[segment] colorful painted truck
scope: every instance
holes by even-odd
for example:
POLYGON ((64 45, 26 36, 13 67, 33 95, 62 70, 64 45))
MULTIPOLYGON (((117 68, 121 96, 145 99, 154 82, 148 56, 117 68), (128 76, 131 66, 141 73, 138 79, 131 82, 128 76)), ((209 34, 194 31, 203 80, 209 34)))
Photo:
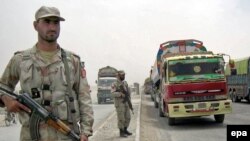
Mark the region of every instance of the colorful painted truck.
POLYGON ((250 104, 250 57, 245 57, 247 58, 244 58, 236 60, 231 60, 229 64, 227 64, 226 69, 226 74, 228 89, 228 93, 233 102, 239 102, 244 99, 248 101, 250 104))
POLYGON ((113 102, 113 99, 111 93, 111 84, 118 79, 116 77, 117 69, 114 68, 109 66, 105 66, 107 67, 100 68, 98 72, 98 80, 96 81, 97 85, 97 98, 98 104, 109 102, 113 102))
POLYGON ((183 40, 169 41, 161 44, 157 55, 155 68, 152 70, 151 78, 156 86, 158 82, 159 92, 158 96, 159 100, 158 107, 160 117, 168 116, 168 125, 174 125, 177 118, 214 115, 215 121, 219 123, 223 123, 225 115, 232 112, 232 103, 230 99, 228 99, 227 91, 226 78, 224 72, 225 63, 222 55, 218 55, 206 50, 201 41, 191 39, 189 40, 183 40))

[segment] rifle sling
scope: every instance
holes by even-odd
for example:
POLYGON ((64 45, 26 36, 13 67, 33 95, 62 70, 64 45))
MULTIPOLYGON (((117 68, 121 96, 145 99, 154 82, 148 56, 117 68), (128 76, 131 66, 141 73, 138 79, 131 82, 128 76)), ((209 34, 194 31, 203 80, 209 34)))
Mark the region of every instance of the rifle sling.
POLYGON ((78 123, 77 125, 78 120, 77 122, 75 114, 77 112, 73 112, 75 109, 74 103, 74 99, 73 95, 72 88, 70 80, 69 66, 68 65, 66 53, 64 50, 64 49, 61 48, 61 52, 62 60, 64 64, 66 76, 67 85, 69 93, 69 106, 71 114, 70 114, 73 121, 74 131, 79 134, 80 133, 78 123))

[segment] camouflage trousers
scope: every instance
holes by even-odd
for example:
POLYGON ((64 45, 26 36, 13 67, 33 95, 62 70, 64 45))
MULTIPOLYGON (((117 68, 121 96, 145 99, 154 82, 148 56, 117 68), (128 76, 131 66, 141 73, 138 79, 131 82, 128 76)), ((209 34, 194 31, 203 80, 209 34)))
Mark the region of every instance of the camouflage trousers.
POLYGON ((120 104, 116 106, 117 118, 118 124, 118 128, 120 129, 124 129, 124 127, 128 127, 130 122, 131 117, 130 112, 130 111, 129 107, 127 103, 120 103, 120 104))

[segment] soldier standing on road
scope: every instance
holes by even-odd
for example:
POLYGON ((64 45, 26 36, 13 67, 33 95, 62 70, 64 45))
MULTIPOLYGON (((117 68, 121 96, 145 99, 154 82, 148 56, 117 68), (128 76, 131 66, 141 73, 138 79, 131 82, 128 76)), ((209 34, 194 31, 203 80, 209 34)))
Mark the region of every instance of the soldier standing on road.
POLYGON ((129 91, 127 82, 125 80, 125 73, 123 70, 119 70, 117 74, 117 81, 115 81, 112 85, 112 94, 114 98, 114 103, 116 110, 117 113, 118 127, 120 130, 120 137, 127 137, 128 135, 132 135, 132 133, 128 132, 127 128, 128 128, 130 121, 131 118, 130 111, 129 107, 127 102, 124 102, 125 95, 121 90, 121 85, 127 91, 129 96, 130 96, 130 92, 129 91))
MULTIPOLYGON (((59 118, 76 132, 80 134, 81 141, 88 141, 88 136, 92 136, 93 116, 93 112, 92 103, 89 91, 88 83, 85 74, 83 74, 80 57, 73 53, 65 50, 61 48, 57 41, 60 31, 60 21, 65 21, 65 19, 61 17, 58 9, 54 7, 47 7, 43 6, 35 13, 35 20, 33 23, 34 27, 38 34, 38 42, 31 48, 14 54, 4 72, 0 80, 0 86, 11 91, 14 91, 16 85, 20 80, 21 89, 20 93, 28 93, 36 101, 59 118)), ((42 141, 57 141, 62 140, 69 141, 72 139, 57 131, 53 128, 49 126, 42 120, 39 124, 39 130, 40 137, 34 139, 30 133, 30 116, 26 113, 31 111, 28 108, 9 96, 0 94, 0 101, 2 106, 6 106, 9 112, 16 112, 19 114, 19 118, 22 125, 21 129, 20 140, 25 141, 37 140, 42 141)))

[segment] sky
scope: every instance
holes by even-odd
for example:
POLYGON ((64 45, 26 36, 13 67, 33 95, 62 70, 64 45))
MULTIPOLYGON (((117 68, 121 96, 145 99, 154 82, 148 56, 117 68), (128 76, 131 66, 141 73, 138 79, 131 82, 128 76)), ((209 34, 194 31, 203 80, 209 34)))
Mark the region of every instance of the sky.
POLYGON ((250 17, 250 0, 24 0, 0 0, 0 43, 1 51, 0 74, 2 74, 9 60, 15 52, 31 48, 37 41, 37 34, 33 27, 33 22, 35 18, 35 11, 44 5, 57 7, 66 21, 61 23, 61 32, 58 41, 61 47, 74 52, 80 56, 86 67, 88 81, 90 85, 94 85, 97 78, 98 69, 109 65, 118 69, 126 71, 126 79, 130 85, 136 82, 143 84, 145 78, 149 77, 150 70, 155 61, 157 52, 161 43, 172 40, 189 39, 196 39, 202 41, 207 50, 217 53, 224 53, 229 55, 234 59, 250 56, 250 38, 250 17))

